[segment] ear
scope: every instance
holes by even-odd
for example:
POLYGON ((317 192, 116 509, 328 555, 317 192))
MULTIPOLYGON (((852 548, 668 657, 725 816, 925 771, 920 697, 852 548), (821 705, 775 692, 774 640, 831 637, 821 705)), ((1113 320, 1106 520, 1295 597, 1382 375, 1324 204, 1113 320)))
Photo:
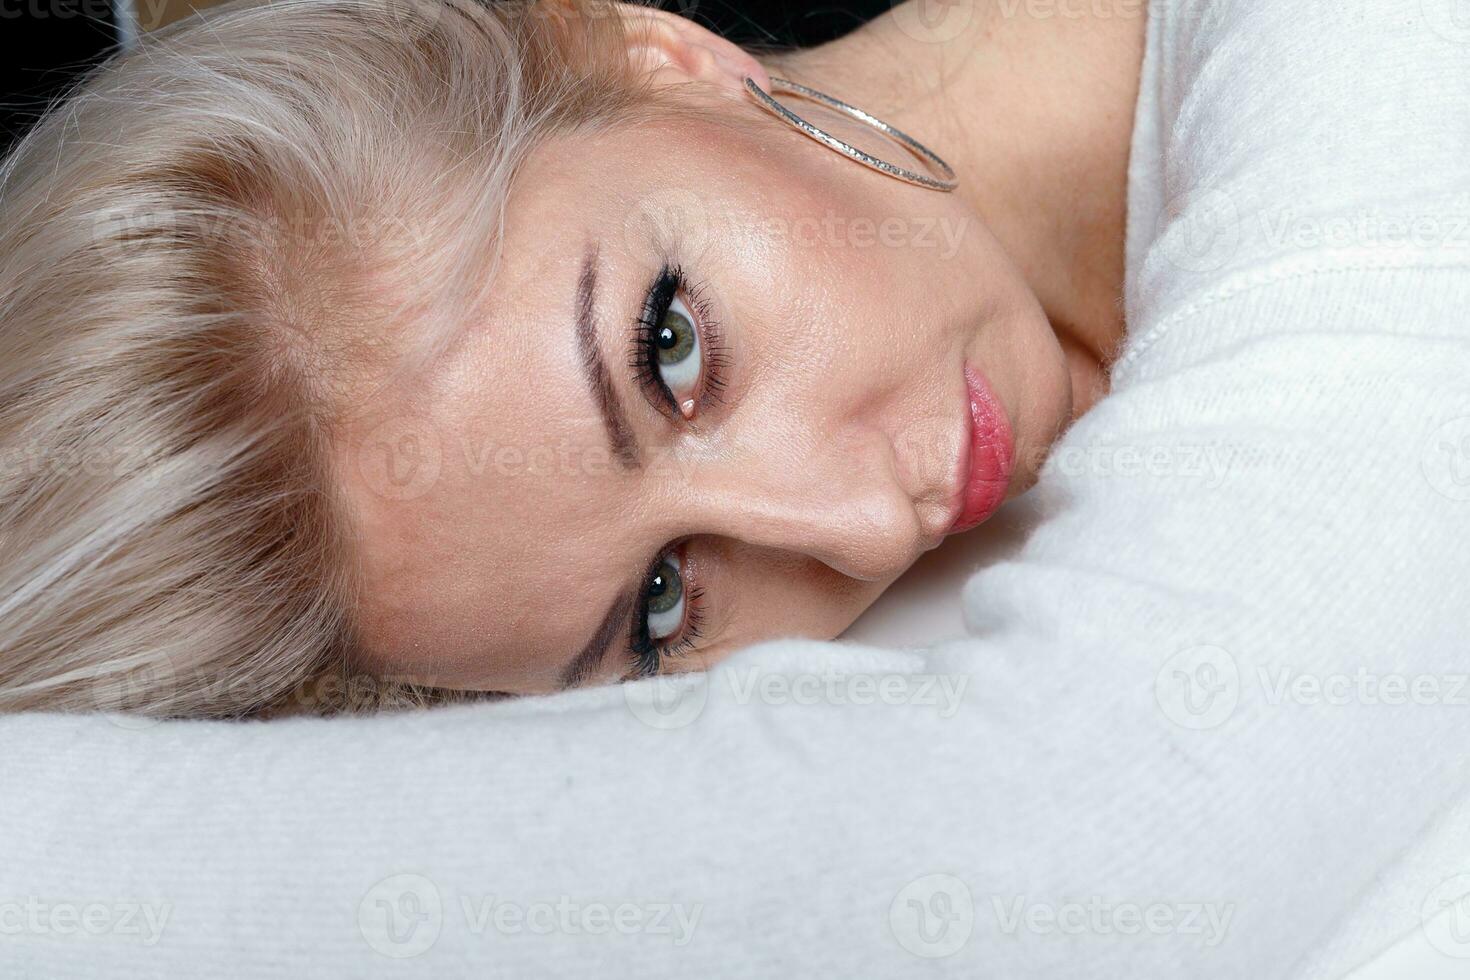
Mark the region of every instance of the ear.
POLYGON ((728 91, 744 96, 744 77, 751 77, 763 90, 769 90, 770 82, 766 69, 752 56, 741 48, 688 19, 665 10, 624 4, 619 6, 627 24, 627 45, 630 60, 661 83, 696 81, 708 82, 728 91))

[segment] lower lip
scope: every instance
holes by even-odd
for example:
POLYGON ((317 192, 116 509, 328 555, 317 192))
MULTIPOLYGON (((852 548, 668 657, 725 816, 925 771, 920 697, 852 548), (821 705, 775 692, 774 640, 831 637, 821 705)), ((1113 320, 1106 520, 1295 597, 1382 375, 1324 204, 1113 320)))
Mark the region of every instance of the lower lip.
POLYGON ((966 531, 980 524, 993 515, 1005 500, 1009 488, 1014 460, 1014 443, 1009 421, 1004 410, 979 372, 967 365, 964 371, 971 421, 969 436, 967 471, 962 489, 961 511, 950 533, 966 531))

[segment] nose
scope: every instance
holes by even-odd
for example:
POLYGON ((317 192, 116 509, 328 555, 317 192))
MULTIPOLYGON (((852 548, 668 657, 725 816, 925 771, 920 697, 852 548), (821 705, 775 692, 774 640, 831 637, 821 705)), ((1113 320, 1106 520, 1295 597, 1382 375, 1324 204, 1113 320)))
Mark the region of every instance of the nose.
POLYGON ((861 440, 826 441, 797 449, 774 450, 767 444, 747 452, 722 453, 719 461, 697 466, 687 488, 694 498, 688 512, 696 523, 693 532, 717 534, 750 544, 810 556, 848 577, 865 581, 891 581, 908 568, 930 544, 919 513, 897 474, 892 449, 881 438, 861 440))

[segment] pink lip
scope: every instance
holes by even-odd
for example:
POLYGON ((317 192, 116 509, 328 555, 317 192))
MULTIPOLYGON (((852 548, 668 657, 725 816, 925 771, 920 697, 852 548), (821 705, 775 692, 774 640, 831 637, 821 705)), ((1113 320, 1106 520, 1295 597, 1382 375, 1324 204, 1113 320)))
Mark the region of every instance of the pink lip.
POLYGON ((961 494, 960 513, 949 533, 956 533, 971 529, 988 519, 1004 502, 1010 483, 1014 461, 1014 444, 1008 417, 979 371, 967 365, 964 370, 971 421, 961 494))

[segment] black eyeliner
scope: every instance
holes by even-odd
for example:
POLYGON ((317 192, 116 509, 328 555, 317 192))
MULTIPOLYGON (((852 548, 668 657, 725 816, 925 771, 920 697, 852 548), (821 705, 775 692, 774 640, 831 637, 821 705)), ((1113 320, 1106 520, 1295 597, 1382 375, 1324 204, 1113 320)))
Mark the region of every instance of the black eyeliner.
POLYGON ((650 676, 657 673, 660 661, 658 644, 653 640, 648 629, 649 599, 649 584, 668 556, 669 551, 663 551, 658 554, 645 572, 641 580, 640 597, 636 604, 628 647, 635 666, 635 676, 650 676))
POLYGON ((655 340, 657 330, 671 308, 674 299, 683 285, 683 274, 679 268, 665 265, 660 271, 648 290, 643 309, 634 333, 634 340, 628 363, 634 371, 639 384, 648 397, 661 401, 672 413, 679 413, 679 404, 673 393, 663 381, 658 370, 658 350, 655 340))

